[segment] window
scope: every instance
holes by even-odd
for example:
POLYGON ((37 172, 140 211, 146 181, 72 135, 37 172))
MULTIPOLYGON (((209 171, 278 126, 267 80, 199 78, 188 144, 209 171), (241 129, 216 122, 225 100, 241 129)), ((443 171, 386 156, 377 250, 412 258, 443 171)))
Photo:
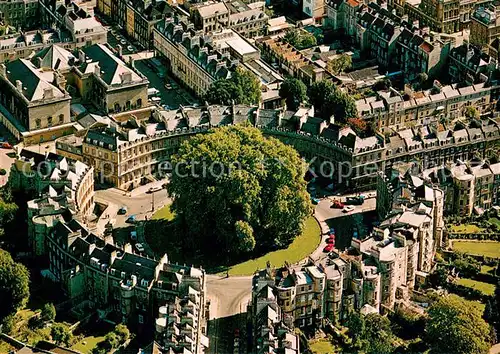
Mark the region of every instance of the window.
POLYGON ((47 119, 47 123, 49 127, 52 125, 52 117, 49 116, 47 119))
POLYGON ((36 128, 40 128, 41 126, 41 121, 40 119, 36 119, 35 124, 36 128))
POLYGON ((143 325, 144 321, 143 315, 139 314, 138 317, 138 321, 141 325, 142 323, 143 325))
POLYGON ((141 108, 142 106, 142 99, 139 98, 137 101, 137 108, 141 108))
POLYGON ((64 121, 64 116, 65 115, 61 114, 59 116, 59 123, 61 123, 61 125, 64 121))

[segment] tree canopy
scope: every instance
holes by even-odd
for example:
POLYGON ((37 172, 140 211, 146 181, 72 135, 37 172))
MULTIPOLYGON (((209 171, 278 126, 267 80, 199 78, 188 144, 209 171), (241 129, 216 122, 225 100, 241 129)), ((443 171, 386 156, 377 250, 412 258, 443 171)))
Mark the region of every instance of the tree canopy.
POLYGON ((332 74, 336 75, 352 67, 352 57, 349 55, 345 54, 341 54, 341 55, 331 60, 327 63, 327 68, 332 74))
POLYGON ((25 266, 19 263, 14 262, 10 254, 0 248, 0 320, 2 320, 6 317, 14 314, 20 309, 26 305, 29 297, 29 273, 25 266))
POLYGON ((316 37, 312 34, 304 30, 294 29, 288 32, 287 32, 283 39, 288 43, 297 49, 300 50, 312 47, 317 45, 317 41, 316 37))
POLYGON ((63 344, 67 346, 69 346, 72 336, 72 334, 70 330, 67 325, 60 323, 56 323, 52 325, 51 330, 51 336, 55 343, 59 345, 63 344))
POLYGON ((491 338, 489 325, 482 318, 482 314, 480 310, 463 299, 455 295, 441 296, 432 304, 428 311, 429 318, 426 327, 426 338, 432 352, 439 353, 487 353, 490 347, 490 342, 491 338))
POLYGON ((280 87, 279 94, 286 102, 287 108, 290 110, 295 110, 299 107, 302 102, 306 101, 307 97, 307 88, 304 83, 300 80, 290 77, 283 81, 280 87))
POLYGON ((346 325, 348 328, 348 334, 352 341, 352 349, 356 349, 368 353, 392 353, 395 349, 395 338, 396 338, 392 332, 389 319, 376 313, 370 314, 365 316, 356 312, 349 315, 346 325))
POLYGON ((333 115, 337 123, 347 123, 350 118, 358 118, 358 113, 354 99, 348 94, 339 89, 332 83, 330 81, 322 80, 312 84, 309 90, 310 103, 312 104, 318 112, 318 116, 324 119, 329 119, 333 115))
POLYGON ((251 105, 258 104, 261 99, 261 85, 259 79, 251 72, 238 67, 232 74, 229 79, 221 79, 213 82, 205 94, 205 100, 211 104, 219 104, 230 105, 233 101, 237 104, 246 104, 251 105))
POLYGON ((205 134, 196 136, 184 142, 172 160, 175 170, 167 188, 173 199, 172 209, 174 210, 190 237, 196 236, 196 243, 192 246, 216 251, 217 255, 224 254, 228 255, 250 252, 259 244, 260 249, 284 246, 290 242, 302 231, 303 223, 312 210, 303 175, 303 163, 297 152, 291 147, 271 138, 265 138, 259 129, 246 126, 233 126, 218 128, 205 134))
POLYGON ((41 314, 41 319, 44 321, 52 321, 55 319, 56 315, 56 311, 55 306, 51 303, 47 303, 42 307, 41 314))

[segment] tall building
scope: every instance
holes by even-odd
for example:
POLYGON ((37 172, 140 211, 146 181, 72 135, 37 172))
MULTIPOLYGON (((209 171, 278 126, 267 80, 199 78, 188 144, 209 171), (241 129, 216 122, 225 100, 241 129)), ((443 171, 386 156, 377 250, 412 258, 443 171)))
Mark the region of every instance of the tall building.
POLYGON ((39 4, 38 0, 18 0, 14 1, 0 1, 0 20, 6 25, 17 28, 28 29, 35 29, 39 23, 39 4))

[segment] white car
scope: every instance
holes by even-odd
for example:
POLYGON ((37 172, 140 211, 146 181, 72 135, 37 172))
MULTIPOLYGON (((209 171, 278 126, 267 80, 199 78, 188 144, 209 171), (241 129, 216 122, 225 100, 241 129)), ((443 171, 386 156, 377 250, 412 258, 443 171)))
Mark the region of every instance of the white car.
POLYGON ((135 247, 139 253, 140 251, 141 253, 145 251, 144 246, 140 243, 136 243, 135 246, 135 247))
POLYGON ((130 45, 128 45, 127 48, 128 51, 133 52, 134 50, 134 48, 130 45))
POLYGON ((346 213, 348 213, 354 210, 355 208, 355 207, 351 205, 347 205, 349 206, 345 206, 343 209, 343 212, 346 213))
POLYGON ((155 187, 151 187, 148 191, 150 193, 158 192, 158 191, 162 190, 162 187, 160 186, 153 186, 155 187))

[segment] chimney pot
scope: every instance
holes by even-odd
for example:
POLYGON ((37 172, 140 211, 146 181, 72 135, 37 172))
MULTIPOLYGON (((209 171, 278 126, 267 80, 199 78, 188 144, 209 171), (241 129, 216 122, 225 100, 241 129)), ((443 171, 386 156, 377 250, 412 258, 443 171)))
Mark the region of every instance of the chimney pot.
POLYGON ((22 92, 22 82, 20 80, 16 80, 16 87, 19 92, 22 92))

